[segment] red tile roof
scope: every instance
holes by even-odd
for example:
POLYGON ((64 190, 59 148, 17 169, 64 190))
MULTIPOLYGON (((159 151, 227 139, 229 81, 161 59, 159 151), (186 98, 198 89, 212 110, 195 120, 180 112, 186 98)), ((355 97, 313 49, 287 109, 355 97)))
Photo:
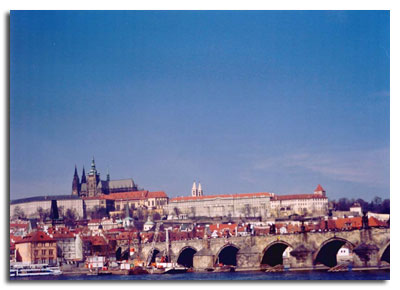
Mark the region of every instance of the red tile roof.
POLYGON ((211 195, 207 195, 194 197, 190 196, 186 196, 171 198, 170 200, 171 202, 178 201, 197 200, 206 199, 225 198, 243 198, 248 197, 246 198, 257 197, 272 197, 271 193, 263 192, 259 193, 251 193, 233 194, 229 194, 211 195))
POLYGON ((370 216, 372 217, 369 217, 368 221, 368 225, 372 227, 383 226, 387 226, 386 222, 379 220, 377 218, 370 216))
POLYGON ((13 244, 22 240, 22 237, 21 236, 17 236, 10 234, 10 244, 13 244))
POLYGON ((132 192, 128 192, 114 193, 106 195, 102 195, 95 197, 86 197, 82 198, 88 200, 93 199, 114 200, 139 200, 151 198, 168 198, 168 197, 164 191, 151 192, 147 191, 130 191, 132 192))
POLYGON ((54 239, 61 239, 70 238, 74 238, 74 234, 72 233, 55 233, 52 235, 54 239))
POLYGON ((24 229, 28 229, 29 226, 28 223, 10 223, 10 229, 16 228, 21 229, 21 228, 24 229))
POLYGON ((289 195, 274 195, 276 196, 272 197, 272 200, 284 200, 303 199, 327 199, 327 197, 320 194, 293 194, 289 195))
POLYGON ((362 218, 360 217, 356 217, 352 218, 342 218, 335 220, 336 227, 337 229, 354 228, 361 228, 362 226, 362 218))
POLYGON ((33 232, 22 238, 20 241, 16 242, 16 244, 18 243, 22 243, 41 242, 55 242, 56 240, 52 238, 44 232, 42 231, 35 231, 37 232, 33 232))
POLYGON ((227 225, 229 224, 213 224, 209 226, 209 229, 213 232, 214 230, 219 231, 224 231, 228 230, 232 232, 235 230, 236 230, 236 224, 227 225))
POLYGON ((107 243, 105 239, 101 236, 92 236, 90 239, 91 242, 93 246, 103 246, 107 245, 107 243))
POLYGON ((319 183, 317 187, 315 190, 316 191, 325 191, 319 183))

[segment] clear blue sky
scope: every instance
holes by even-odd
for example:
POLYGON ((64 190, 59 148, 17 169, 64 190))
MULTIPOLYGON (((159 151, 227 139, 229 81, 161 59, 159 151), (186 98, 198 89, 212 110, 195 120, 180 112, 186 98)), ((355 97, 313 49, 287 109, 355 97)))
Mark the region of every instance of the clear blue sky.
POLYGON ((10 116, 11 152, 10 173, 11 199, 48 194, 70 194, 75 163, 81 175, 82 165, 89 170, 91 158, 95 156, 97 167, 104 179, 108 167, 112 179, 131 178, 147 190, 163 190, 170 196, 189 195, 194 178, 201 181, 205 194, 258 192, 263 191, 283 194, 312 192, 319 182, 326 190, 329 198, 349 197, 370 199, 376 196, 389 197, 389 87, 390 42, 389 35, 389 11, 322 11, 307 12, 297 11, 173 12, 89 12, 11 11, 10 74, 11 85, 10 116))

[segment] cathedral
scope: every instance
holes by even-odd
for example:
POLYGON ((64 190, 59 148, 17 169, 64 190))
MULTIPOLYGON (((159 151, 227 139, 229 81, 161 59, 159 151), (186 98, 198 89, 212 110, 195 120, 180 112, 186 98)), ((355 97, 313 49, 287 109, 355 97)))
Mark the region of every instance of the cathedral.
POLYGON ((93 197, 98 196, 104 194, 116 193, 121 192, 128 192, 137 191, 138 189, 136 185, 132 179, 110 180, 110 176, 108 172, 105 180, 100 180, 100 173, 97 172, 95 164, 94 157, 92 160, 90 173, 86 175, 84 167, 83 168, 82 176, 80 181, 78 175, 76 165, 73 178, 72 187, 72 195, 75 195, 85 197, 93 197))

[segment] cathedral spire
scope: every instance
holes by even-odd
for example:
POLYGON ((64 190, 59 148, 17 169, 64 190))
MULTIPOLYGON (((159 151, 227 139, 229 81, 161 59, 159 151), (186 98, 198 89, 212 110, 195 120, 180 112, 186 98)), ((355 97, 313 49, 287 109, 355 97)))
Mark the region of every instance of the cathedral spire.
POLYGON ((81 183, 86 183, 86 178, 85 169, 83 165, 82 175, 81 179, 81 183))
POLYGON ((107 173, 106 180, 109 181, 110 181, 110 177, 109 170, 107 167, 107 173))
POLYGON ((80 193, 80 186, 79 177, 77 173, 77 168, 75 164, 75 169, 73 178, 72 187, 72 195, 79 195, 80 193))
POLYGON ((93 156, 91 164, 91 169, 89 173, 89 175, 95 175, 97 172, 95 164, 94 156, 93 156))

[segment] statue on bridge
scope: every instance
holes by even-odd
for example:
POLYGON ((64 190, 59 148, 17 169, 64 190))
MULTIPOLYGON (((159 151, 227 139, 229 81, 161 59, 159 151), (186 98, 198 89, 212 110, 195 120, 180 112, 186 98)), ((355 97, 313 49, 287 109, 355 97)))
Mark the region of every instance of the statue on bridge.
POLYGON ((367 212, 364 211, 363 213, 362 222, 362 229, 369 229, 369 225, 368 220, 367 212))

